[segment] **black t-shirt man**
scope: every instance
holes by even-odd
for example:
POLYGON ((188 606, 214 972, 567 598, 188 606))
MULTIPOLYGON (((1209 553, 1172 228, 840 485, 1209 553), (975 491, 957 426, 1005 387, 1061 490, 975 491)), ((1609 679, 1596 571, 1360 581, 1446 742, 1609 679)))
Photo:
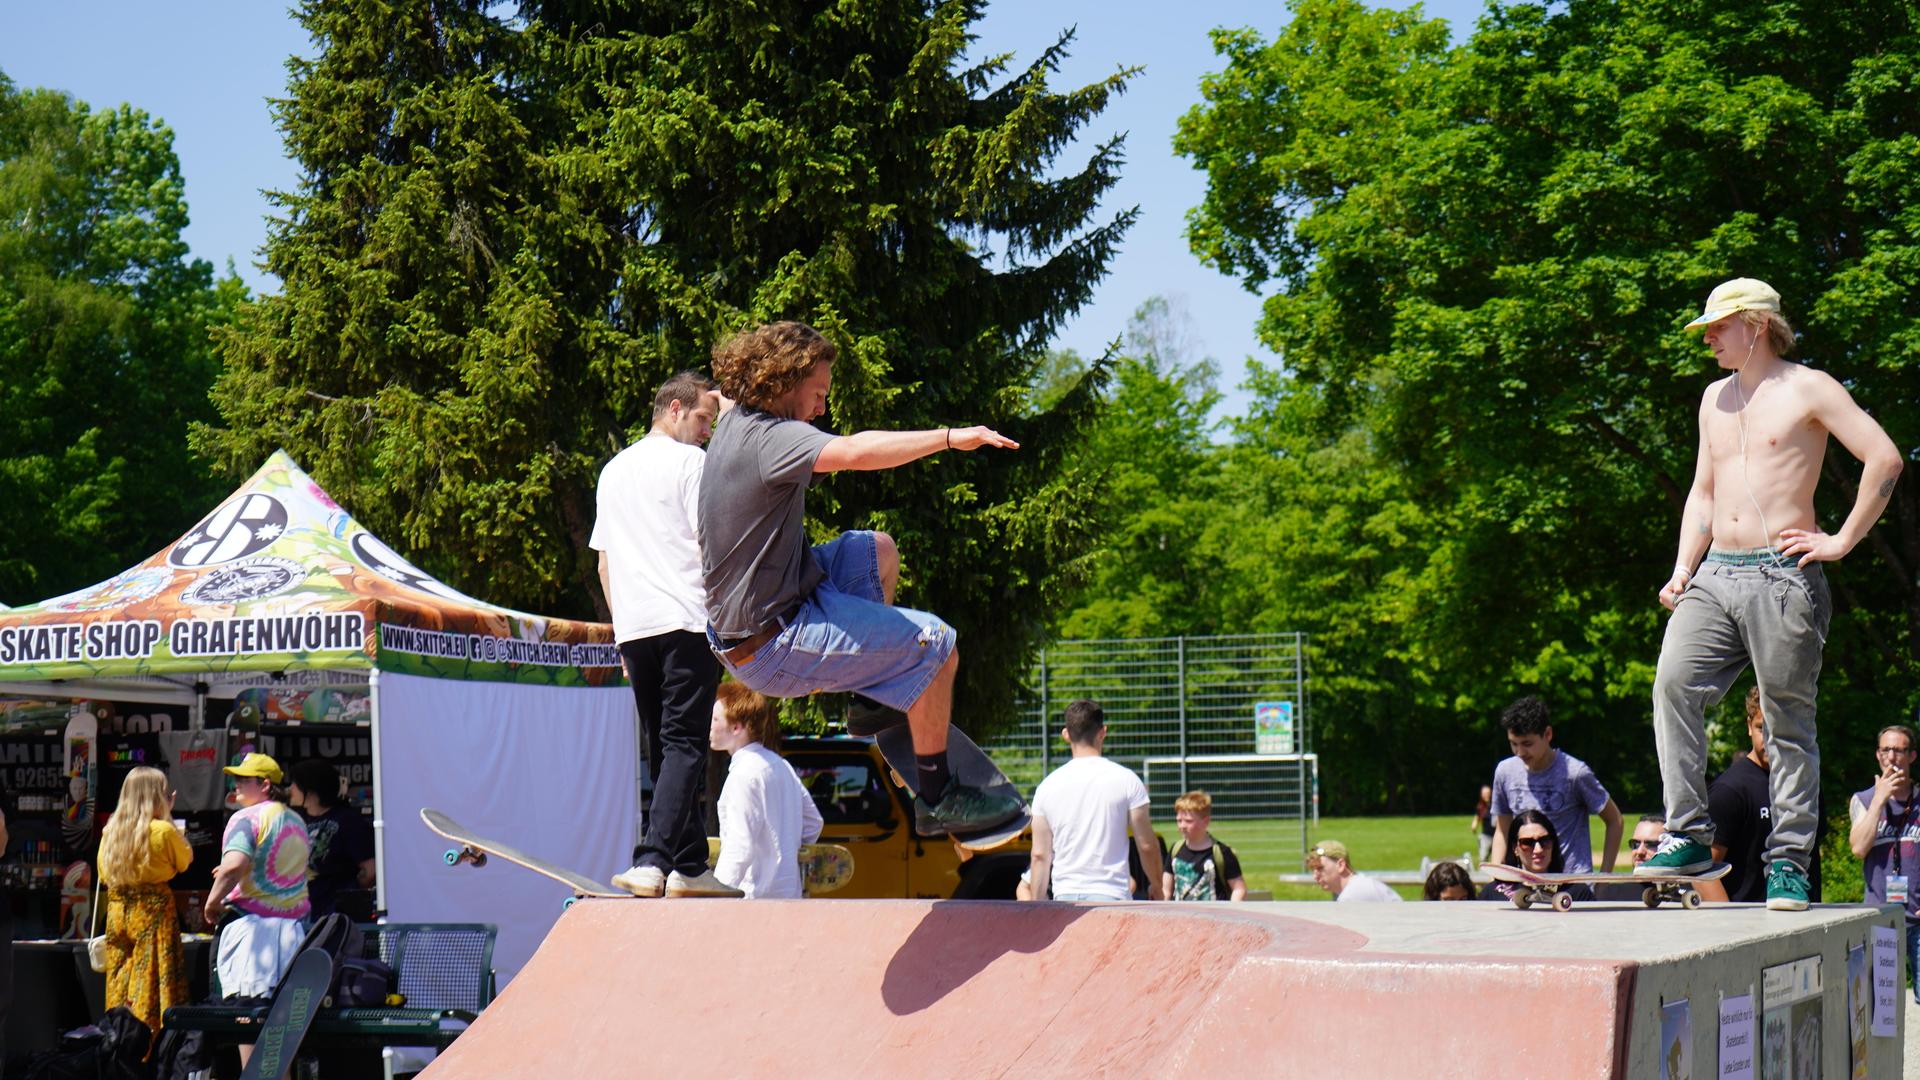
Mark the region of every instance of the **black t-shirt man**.
MULTIPOLYGON (((1709 790, 1709 812, 1715 826, 1714 846, 1724 846, 1731 871, 1722 881, 1730 902, 1762 902, 1766 900, 1767 851, 1771 830, 1769 771, 1756 763, 1748 753, 1738 755, 1724 772, 1712 781, 1709 790)), ((1811 895, 1818 900, 1821 880, 1817 840, 1808 868, 1811 895)))
POLYGON ((358 873, 361 862, 375 858, 372 826, 357 809, 343 804, 330 807, 325 813, 307 819, 310 848, 309 865, 310 869, 309 894, 314 918, 334 912, 337 892, 358 887, 358 873))

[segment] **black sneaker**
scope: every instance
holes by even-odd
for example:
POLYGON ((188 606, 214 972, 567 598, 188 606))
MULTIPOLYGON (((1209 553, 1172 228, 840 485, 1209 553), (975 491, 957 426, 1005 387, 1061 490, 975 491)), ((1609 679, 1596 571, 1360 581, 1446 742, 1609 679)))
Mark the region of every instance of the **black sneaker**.
POLYGON ((846 728, 849 735, 860 737, 870 737, 896 726, 907 723, 908 718, 905 713, 856 694, 849 704, 846 717, 846 728))
POLYGON ((1008 822, 1020 813, 1024 804, 1020 798, 1010 793, 991 791, 950 780, 941 801, 931 807, 921 796, 914 799, 915 829, 917 834, 924 837, 983 831, 1008 822))

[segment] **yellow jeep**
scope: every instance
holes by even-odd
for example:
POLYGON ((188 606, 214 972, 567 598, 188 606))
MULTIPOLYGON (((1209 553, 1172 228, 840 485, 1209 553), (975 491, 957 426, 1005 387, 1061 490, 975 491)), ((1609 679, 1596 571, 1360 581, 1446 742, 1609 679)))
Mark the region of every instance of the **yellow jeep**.
POLYGON ((782 738, 780 749, 814 799, 824 821, 820 842, 846 846, 854 858, 854 874, 851 883, 831 895, 835 898, 976 898, 1013 899, 1020 874, 1026 869, 1031 845, 1030 832, 991 852, 969 853, 944 838, 920 838, 913 831, 912 795, 894 781, 891 771, 872 739, 851 737, 782 738))

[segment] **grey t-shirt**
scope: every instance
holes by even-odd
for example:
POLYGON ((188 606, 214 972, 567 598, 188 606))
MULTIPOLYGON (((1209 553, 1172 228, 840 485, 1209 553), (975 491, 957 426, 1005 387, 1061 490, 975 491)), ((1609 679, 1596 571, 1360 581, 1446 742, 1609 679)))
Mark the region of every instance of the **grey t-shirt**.
MULTIPOLYGON (((1584 762, 1562 751, 1556 751, 1550 765, 1539 772, 1531 772, 1518 757, 1508 757, 1497 765, 1493 783, 1492 815, 1515 815, 1527 809, 1540 809, 1552 820, 1560 851, 1564 857, 1564 873, 1585 873, 1593 870, 1588 817, 1602 810, 1611 797, 1584 762)), ((1508 839, 1511 850, 1513 835, 1510 830, 1508 839)))
POLYGON ((825 574, 808 545, 804 522, 805 492, 815 479, 814 464, 823 447, 835 437, 804 421, 782 418, 742 404, 728 411, 718 422, 708 447, 699 501, 699 534, 708 619, 715 633, 723 638, 743 637, 759 631, 812 592, 825 574))

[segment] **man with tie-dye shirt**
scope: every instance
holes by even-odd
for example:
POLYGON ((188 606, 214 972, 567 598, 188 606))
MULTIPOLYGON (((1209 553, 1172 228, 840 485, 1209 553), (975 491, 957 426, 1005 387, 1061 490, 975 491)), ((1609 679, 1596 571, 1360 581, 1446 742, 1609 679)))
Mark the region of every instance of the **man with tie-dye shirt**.
POLYGON ((229 821, 223 839, 221 860, 210 886, 204 914, 212 924, 229 908, 219 935, 216 969, 224 995, 254 997, 270 995, 284 972, 290 966, 303 939, 310 906, 307 885, 309 838, 301 816, 286 805, 280 766, 267 754, 248 753, 240 765, 224 769, 236 778, 235 798, 241 807, 229 821))

